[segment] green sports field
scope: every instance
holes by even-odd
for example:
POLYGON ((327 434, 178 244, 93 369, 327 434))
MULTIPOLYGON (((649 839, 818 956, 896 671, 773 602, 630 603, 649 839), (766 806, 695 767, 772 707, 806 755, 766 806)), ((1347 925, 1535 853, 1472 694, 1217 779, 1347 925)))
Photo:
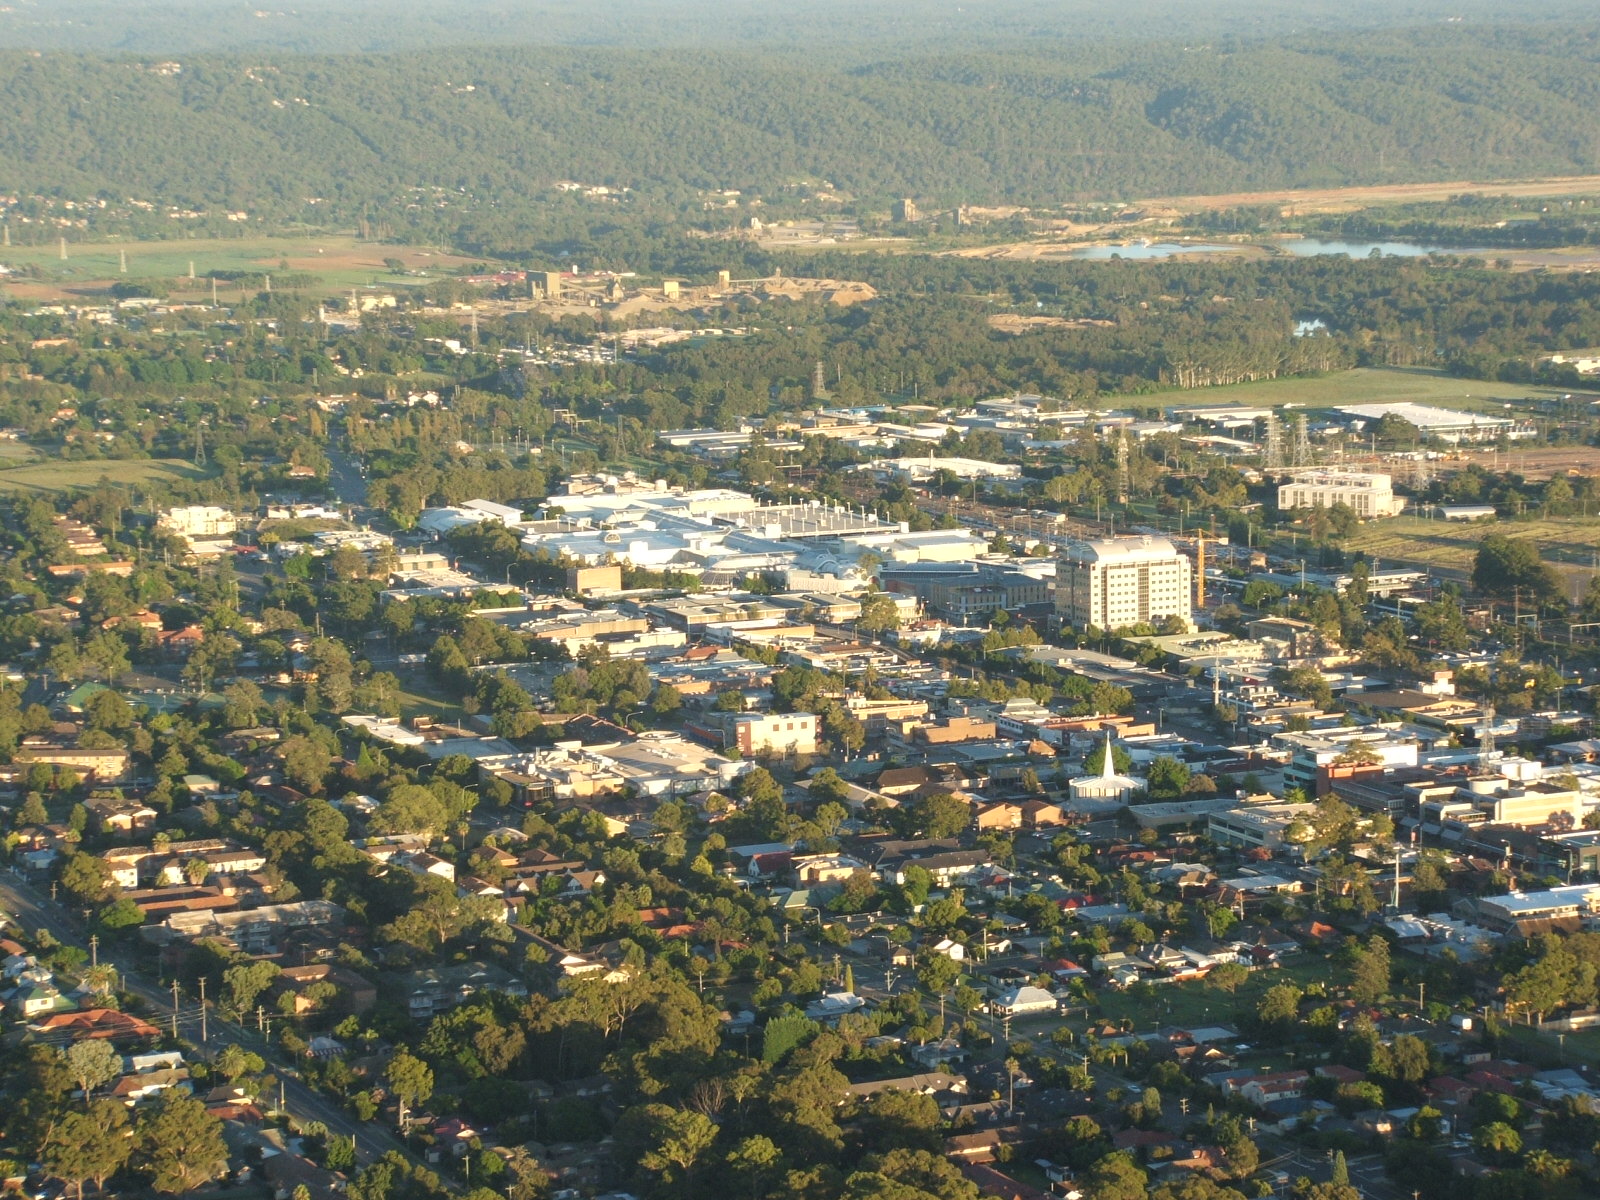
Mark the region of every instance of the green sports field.
POLYGON ((1502 411, 1505 404, 1521 404, 1561 394, 1559 389, 1456 378, 1440 371, 1421 368, 1359 368, 1312 377, 1267 380, 1244 384, 1161 393, 1161 403, 1187 408, 1218 406, 1277 407, 1290 404, 1303 408, 1317 409, 1356 404, 1410 402, 1466 411, 1502 411))
POLYGON ((0 454, 0 492, 17 492, 46 495, 72 490, 94 488, 103 478, 114 484, 138 486, 207 478, 210 473, 178 460, 130 460, 34 461, 21 466, 6 466, 10 459, 0 454))
MULTIPOLYGON (((10 276, 0 280, 0 295, 26 300, 83 299, 103 293, 119 280, 162 280, 175 298, 209 296, 211 273, 263 273, 277 276, 280 282, 292 274, 315 276, 312 294, 339 295, 354 287, 376 286, 388 289, 420 286, 479 260, 427 248, 392 245, 338 234, 300 236, 116 242, 68 245, 63 260, 58 245, 0 248, 0 263, 13 269, 36 268, 39 277, 10 276), (401 274, 391 269, 384 260, 398 259, 403 265, 401 274), (125 253, 127 266, 123 272, 121 258, 125 253)), ((227 300, 237 299, 238 285, 219 281, 220 295, 227 300)))

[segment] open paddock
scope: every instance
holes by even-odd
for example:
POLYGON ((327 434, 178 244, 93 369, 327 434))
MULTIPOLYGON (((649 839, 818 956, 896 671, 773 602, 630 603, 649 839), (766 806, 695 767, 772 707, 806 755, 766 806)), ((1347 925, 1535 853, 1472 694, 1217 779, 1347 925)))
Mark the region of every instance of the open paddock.
POLYGON ((99 459, 78 461, 41 461, 8 468, 0 464, 0 492, 46 495, 56 495, 68 491, 93 489, 104 479, 113 484, 141 487, 209 478, 212 473, 179 460, 120 460, 99 459))
MULTIPOLYGON (((166 285, 173 300, 200 300, 210 298, 212 274, 260 273, 275 276, 279 288, 290 275, 311 275, 318 281, 306 290, 311 295, 340 296, 355 287, 405 288, 423 285, 482 261, 434 249, 360 240, 347 234, 227 239, 184 239, 68 244, 66 260, 60 258, 58 245, 6 248, 0 251, 0 262, 19 273, 0 278, 0 295, 27 301, 90 301, 103 298, 118 280, 153 280, 166 285), (397 274, 384 260, 397 259, 402 266, 397 274), (121 255, 126 254, 127 272, 121 270, 121 255), (35 267, 37 278, 21 273, 35 267)), ((242 291, 237 283, 218 279, 218 295, 225 302, 237 301, 242 291)))

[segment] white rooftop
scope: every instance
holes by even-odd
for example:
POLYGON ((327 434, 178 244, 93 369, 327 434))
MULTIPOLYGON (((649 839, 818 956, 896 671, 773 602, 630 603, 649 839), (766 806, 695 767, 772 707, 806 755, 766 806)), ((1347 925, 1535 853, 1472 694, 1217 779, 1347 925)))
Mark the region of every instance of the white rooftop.
POLYGON ((1365 419, 1378 420, 1388 415, 1395 415, 1423 430, 1479 428, 1496 428, 1514 424, 1510 420, 1478 413, 1472 413, 1401 401, 1341 406, 1339 411, 1347 415, 1365 419))
POLYGON ((1069 540, 1063 544, 1063 558, 1082 563, 1167 561, 1178 554, 1171 541, 1163 537, 1147 535, 1090 540, 1069 540))

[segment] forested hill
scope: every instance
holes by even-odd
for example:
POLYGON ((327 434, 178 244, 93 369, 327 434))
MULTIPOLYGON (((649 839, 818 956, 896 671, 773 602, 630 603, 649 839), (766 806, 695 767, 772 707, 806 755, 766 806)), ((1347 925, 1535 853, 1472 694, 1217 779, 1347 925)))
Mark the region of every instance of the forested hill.
POLYGON ((156 60, 13 52, 0 55, 0 192, 104 195, 239 208, 278 217, 301 213, 307 197, 322 197, 321 213, 397 208, 409 187, 443 187, 509 207, 559 178, 677 193, 712 187, 768 192, 792 181, 825 179, 856 196, 908 195, 932 201, 1051 201, 1288 186, 1600 171, 1600 25, 1477 28, 1462 26, 1307 37, 1268 44, 1184 46, 1117 43, 908 58, 847 67, 754 50, 713 54, 680 50, 506 48, 342 57, 183 56, 176 71, 156 60))

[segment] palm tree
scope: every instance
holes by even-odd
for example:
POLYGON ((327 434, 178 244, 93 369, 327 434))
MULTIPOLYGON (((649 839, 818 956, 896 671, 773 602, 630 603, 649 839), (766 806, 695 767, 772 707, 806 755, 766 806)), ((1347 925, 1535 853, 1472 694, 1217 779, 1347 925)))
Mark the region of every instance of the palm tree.
POLYGON ((82 974, 82 981, 96 997, 105 997, 111 995, 115 990, 118 980, 118 972, 115 965, 107 962, 102 962, 85 969, 82 974))

